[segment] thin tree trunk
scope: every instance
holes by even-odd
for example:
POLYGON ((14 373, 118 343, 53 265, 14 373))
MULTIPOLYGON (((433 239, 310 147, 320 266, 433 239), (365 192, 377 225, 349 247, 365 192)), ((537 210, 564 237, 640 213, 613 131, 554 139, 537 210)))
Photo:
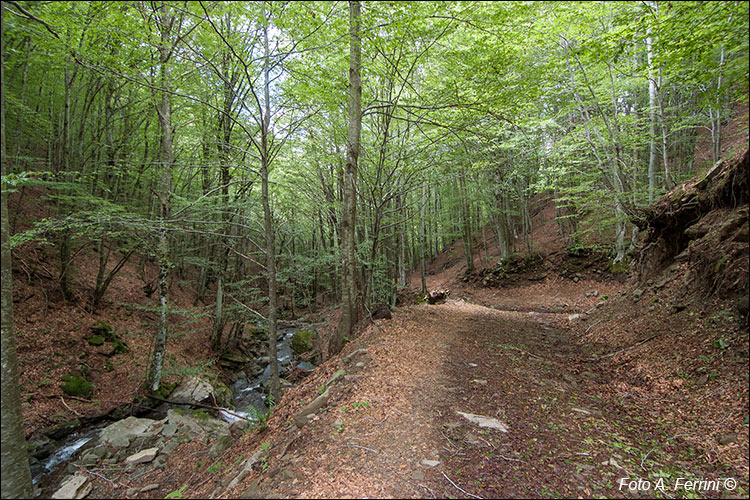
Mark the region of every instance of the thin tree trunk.
POLYGON ((467 198, 465 175, 463 172, 459 176, 459 181, 460 193, 459 191, 463 224, 464 242, 465 254, 468 274, 474 271, 473 254, 473 245, 470 218, 471 220, 471 214, 467 198))
POLYGON ((268 340, 270 371, 270 392, 273 403, 278 403, 281 397, 277 353, 277 313, 278 307, 277 298, 275 236, 269 198, 269 191, 268 166, 269 162, 268 137, 270 130, 270 81, 268 28, 266 24, 263 29, 264 37, 264 106, 261 131, 261 163, 262 201, 264 216, 265 249, 266 259, 269 303, 268 322, 268 340))
POLYGON ((425 256, 426 233, 425 222, 426 196, 426 182, 423 180, 422 187, 421 218, 420 252, 420 275, 421 279, 422 293, 426 293, 427 289, 426 283, 425 256))

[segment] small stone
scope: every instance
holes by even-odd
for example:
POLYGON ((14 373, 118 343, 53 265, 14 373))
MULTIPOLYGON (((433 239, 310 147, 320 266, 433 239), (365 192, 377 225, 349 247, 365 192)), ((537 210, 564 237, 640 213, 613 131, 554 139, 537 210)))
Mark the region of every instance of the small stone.
POLYGON ((136 488, 130 488, 126 490, 126 495, 128 496, 132 496, 138 493, 140 489, 136 488))
POLYGON ((413 472, 411 476, 412 479, 415 480, 424 480, 425 476, 423 472, 419 470, 418 470, 414 472, 413 472))
POLYGON ((365 363, 363 362, 357 362, 354 367, 361 368, 365 366, 365 363))
POLYGON ((427 467, 435 467, 440 464, 440 461, 436 460, 429 460, 425 459, 421 461, 421 464, 427 467))
POLYGON ((506 424, 503 423, 496 419, 479 415, 478 415, 456 411, 457 414, 472 422, 477 424, 481 427, 493 428, 499 430, 503 432, 508 432, 508 428, 506 424))
POLYGON ((594 297, 598 297, 599 296, 599 292, 598 290, 594 290, 591 292, 594 297))
POLYGON ((474 363, 469 363, 467 364, 471 367, 478 367, 478 365, 474 363))
POLYGON ((96 464, 99 460, 99 457, 89 452, 84 456, 81 460, 82 465, 92 465, 96 464))
POLYGON ((474 379, 470 382, 475 383, 481 385, 485 385, 487 384, 487 380, 478 379, 474 379))
POLYGON ((737 443, 738 441, 738 435, 735 433, 727 433, 717 438, 720 445, 727 445, 733 443, 737 443))
POLYGON ((582 371, 580 374, 581 377, 591 380, 599 379, 599 375, 589 371, 582 371))
POLYGON ((157 489, 160 487, 160 484, 156 483, 152 483, 152 484, 147 485, 140 489, 140 492, 144 493, 152 490, 157 489))
POLYGON ((158 453, 158 448, 150 448, 141 451, 135 454, 130 456, 125 459, 125 465, 133 464, 137 464, 151 462, 155 458, 158 453))
POLYGON ((578 320, 581 316, 580 314, 572 314, 568 316, 568 321, 574 321, 578 320))

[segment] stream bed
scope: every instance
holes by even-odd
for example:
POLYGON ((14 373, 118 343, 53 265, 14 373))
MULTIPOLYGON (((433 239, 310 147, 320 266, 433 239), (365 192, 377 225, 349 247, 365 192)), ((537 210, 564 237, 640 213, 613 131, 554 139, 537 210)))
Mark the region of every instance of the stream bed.
MULTIPOLYGON (((91 440, 97 438, 102 429, 116 420, 112 420, 82 427, 64 438, 46 445, 50 455, 31 460, 33 484, 38 488, 37 495, 44 489, 49 488, 52 481, 77 455, 91 440)), ((266 388, 270 375, 270 365, 267 357, 258 357, 255 361, 257 365, 265 367, 262 373, 249 377, 243 372, 239 372, 229 387, 231 391, 233 408, 227 408, 219 412, 218 417, 229 423, 242 418, 257 422, 259 415, 265 414, 269 409, 266 403, 266 388)), ((297 363, 292 346, 292 338, 297 331, 311 328, 307 324, 291 327, 279 328, 279 340, 277 344, 277 357, 279 364, 279 371, 282 378, 292 369, 296 367, 305 371, 311 371, 316 367, 308 362, 297 363)), ((182 406, 165 404, 142 416, 149 418, 162 418, 170 408, 185 408, 182 406)))

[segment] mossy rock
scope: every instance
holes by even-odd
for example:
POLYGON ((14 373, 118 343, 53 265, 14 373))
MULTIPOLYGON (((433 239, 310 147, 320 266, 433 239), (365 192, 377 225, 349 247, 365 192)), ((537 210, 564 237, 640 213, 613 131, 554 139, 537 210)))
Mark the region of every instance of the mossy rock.
POLYGON ((192 409, 191 412, 194 418, 199 421, 203 422, 207 421, 210 417, 209 413, 207 411, 200 409, 192 409))
POLYGON ((99 335, 103 337, 107 340, 111 339, 114 336, 112 327, 103 321, 99 321, 91 327, 91 332, 95 335, 99 335))
POLYGON ((69 421, 63 422, 56 425, 51 428, 44 431, 44 435, 48 437, 53 440, 58 440, 63 438, 69 435, 73 432, 80 428, 81 424, 80 420, 74 419, 69 421))
POLYGON ((227 406, 231 405, 232 399, 232 391, 228 386, 221 382, 217 382, 212 384, 214 389, 214 394, 216 401, 219 406, 227 406))
POLYGON ((86 340, 89 344, 94 346, 98 346, 102 345, 105 341, 105 340, 104 336, 97 334, 86 338, 86 340))
POLYGON ((630 269, 629 268, 628 264, 624 261, 619 261, 621 262, 611 264, 609 269, 611 273, 622 273, 626 272, 630 269))
POLYGON ((307 330, 300 330, 295 332, 292 338, 291 342, 291 346, 296 355, 302 354, 312 349, 312 344, 311 340, 314 336, 314 334, 307 330))
POLYGON ((71 373, 62 377, 64 383, 60 385, 61 389, 67 394, 73 396, 82 397, 90 399, 93 394, 93 384, 89 382, 83 377, 80 375, 71 373))
POLYGON ((153 395, 162 399, 167 399, 168 397, 173 391, 177 385, 177 383, 173 383, 161 382, 160 385, 159 390, 154 392, 153 395))
POLYGON ((217 439, 211 448, 209 452, 209 457, 213 459, 217 458, 222 454, 230 447, 232 443, 230 435, 220 435, 217 439))
POLYGON ((125 343, 118 338, 117 339, 116 337, 111 340, 113 349, 109 355, 113 355, 119 353, 124 353, 128 352, 128 349, 125 343))
POLYGON ((246 335, 252 338, 256 338, 260 340, 265 340, 267 337, 267 330, 261 327, 253 326, 246 329, 246 335))

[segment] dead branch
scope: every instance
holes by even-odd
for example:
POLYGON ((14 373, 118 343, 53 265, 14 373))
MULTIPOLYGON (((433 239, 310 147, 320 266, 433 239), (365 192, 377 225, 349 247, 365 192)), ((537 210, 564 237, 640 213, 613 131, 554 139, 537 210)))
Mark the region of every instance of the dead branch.
POLYGON ((481 499, 483 498, 475 495, 467 492, 458 486, 446 475, 441 470, 441 474, 457 489, 465 494, 474 498, 481 499))
POLYGON ((618 354, 635 348, 657 337, 657 335, 653 335, 646 339, 637 342, 631 346, 627 347, 611 353, 605 355, 599 356, 593 356, 585 359, 584 361, 594 362, 603 359, 614 356, 618 354))

